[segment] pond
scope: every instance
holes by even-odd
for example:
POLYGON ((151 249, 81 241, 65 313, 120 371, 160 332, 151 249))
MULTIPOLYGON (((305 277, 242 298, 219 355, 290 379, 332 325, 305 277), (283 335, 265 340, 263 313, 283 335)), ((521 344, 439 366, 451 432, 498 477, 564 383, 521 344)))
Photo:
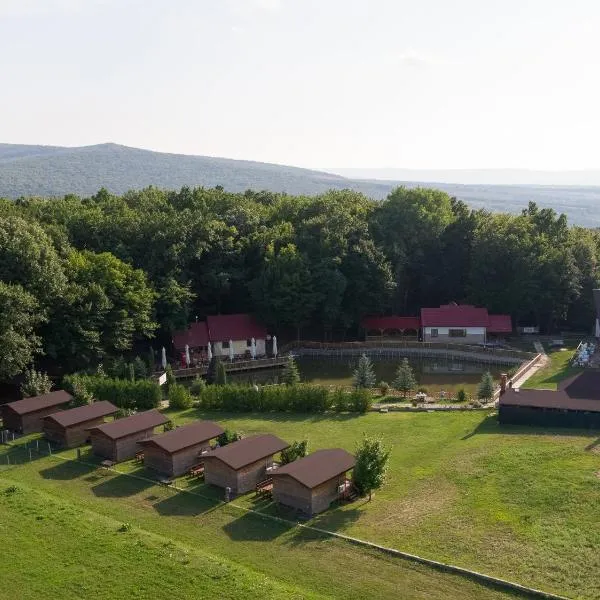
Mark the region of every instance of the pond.
MULTIPOLYGON (((507 372, 508 367, 497 365, 485 365, 454 360, 424 358, 409 360, 418 382, 418 387, 425 388, 430 395, 438 395, 441 390, 453 395, 462 387, 469 394, 474 394, 484 372, 489 370, 493 376, 495 381, 499 381, 501 373, 507 372)), ((359 357, 348 357, 344 359, 298 357, 297 362, 303 382, 331 386, 352 387, 352 376, 359 357)), ((231 382, 251 382, 259 384, 272 383, 279 383, 283 372, 280 368, 229 375, 231 382)), ((401 360, 372 360, 378 382, 385 381, 391 384, 401 360)))

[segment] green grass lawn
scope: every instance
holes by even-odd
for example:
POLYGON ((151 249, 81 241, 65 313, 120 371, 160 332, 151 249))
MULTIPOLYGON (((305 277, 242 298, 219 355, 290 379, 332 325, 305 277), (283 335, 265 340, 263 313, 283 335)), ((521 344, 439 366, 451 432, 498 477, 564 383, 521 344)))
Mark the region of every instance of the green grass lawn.
POLYGON ((521 386, 524 388, 531 388, 556 390, 559 382, 583 370, 578 367, 572 367, 570 363, 576 347, 571 347, 561 350, 549 351, 548 356, 551 362, 546 366, 535 373, 521 386))
MULTIPOLYGON (((308 438, 312 449, 337 446, 352 450, 363 432, 380 436, 393 447, 388 483, 368 502, 364 500, 338 507, 312 520, 310 524, 487 573, 574 598, 600 598, 600 478, 599 434, 572 431, 552 432, 523 428, 499 428, 494 417, 481 413, 373 413, 363 416, 231 415, 202 413, 194 409, 171 414, 178 423, 206 417, 247 433, 273 432, 287 440, 308 438)), ((94 554, 92 539, 103 538, 107 554, 119 565, 115 573, 126 573, 128 569, 145 569, 157 598, 172 588, 159 577, 165 557, 160 552, 171 543, 198 565, 214 563, 241 574, 231 579, 208 579, 202 584, 217 597, 228 597, 239 578, 240 597, 253 597, 263 582, 266 598, 288 593, 289 597, 402 598, 503 598, 508 596, 465 579, 360 548, 329 537, 245 512, 239 506, 287 517, 265 501, 258 502, 250 495, 235 500, 235 506, 220 504, 221 493, 198 482, 179 481, 190 493, 178 492, 126 475, 103 475, 93 466, 48 457, 0 471, 0 493, 12 483, 25 489, 19 498, 33 498, 39 509, 27 508, 27 519, 17 511, 20 504, 4 495, 0 504, 0 522, 18 530, 31 556, 13 562, 11 580, 23 598, 28 597, 27 581, 38 576, 32 566, 41 561, 48 570, 57 557, 30 541, 38 526, 42 537, 53 538, 45 518, 37 523, 36 510, 47 511, 50 521, 63 510, 86 516, 69 518, 68 538, 79 537, 73 556, 86 555, 84 562, 62 567, 75 569, 94 593, 94 554), (139 539, 150 540, 139 561, 126 543, 139 539), (135 528, 124 534, 116 531, 124 520, 135 528), (220 596, 221 583, 226 591, 220 596)), ((186 582, 192 568, 182 560, 171 566, 170 576, 182 579, 178 597, 191 596, 186 582)), ((149 473, 132 462, 118 468, 143 478, 149 473)), ((55 555, 68 556, 69 541, 55 555)))

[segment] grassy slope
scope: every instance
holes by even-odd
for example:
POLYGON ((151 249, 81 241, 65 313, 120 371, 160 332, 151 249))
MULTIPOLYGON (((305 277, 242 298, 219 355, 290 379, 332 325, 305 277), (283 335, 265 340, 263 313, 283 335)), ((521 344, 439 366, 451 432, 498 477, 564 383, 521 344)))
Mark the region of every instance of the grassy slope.
POLYGON ((3 561, 1 597, 5 590, 11 590, 10 598, 18 599, 46 597, 77 600, 81 598, 144 598, 159 597, 159 592, 176 591, 176 598, 194 598, 211 596, 221 598, 325 598, 319 594, 310 594, 292 585, 285 585, 221 558, 217 559, 188 546, 174 543, 170 539, 137 529, 120 533, 121 522, 80 508, 76 505, 35 490, 20 488, 17 493, 0 492, 0 534, 4 540, 10 540, 10 561, 3 561))
MULTIPOLYGON (((206 416, 248 433, 273 431, 288 441, 308 437, 313 448, 338 445, 352 450, 362 432, 382 435, 393 447, 389 481, 370 503, 362 501, 333 510, 316 519, 314 524, 573 597, 590 598, 600 597, 600 554, 600 524, 597 517, 600 498, 599 455, 591 451, 599 435, 570 432, 545 433, 527 428, 500 429, 493 418, 477 413, 449 414, 371 414, 361 417, 340 416, 324 417, 204 414, 192 410, 173 415, 180 422, 206 416)), ((223 556, 276 579, 286 585, 300 585, 304 590, 361 598, 367 588, 373 597, 435 597, 462 598, 483 598, 490 591, 442 574, 350 547, 344 543, 269 522, 227 506, 219 506, 213 491, 198 483, 191 490, 209 499, 178 493, 124 476, 99 477, 95 470, 84 465, 58 464, 48 458, 3 472, 8 477, 113 518, 124 520, 185 545, 223 556)), ((246 497, 235 502, 269 512, 275 509, 246 497)), ((119 468, 135 470, 129 463, 119 468)))
POLYGON ((558 350, 548 353, 551 362, 544 368, 535 373, 523 384, 522 388, 531 388, 556 390, 559 382, 581 371, 581 368, 571 366, 570 361, 574 353, 574 348, 570 348, 565 350, 558 350))
POLYGON ((175 491, 129 475, 102 474, 95 467, 75 462, 62 462, 56 457, 45 457, 24 465, 0 470, 0 521, 20 547, 10 565, 9 580, 21 594, 10 598, 40 597, 40 590, 48 590, 45 596, 76 597, 76 584, 87 590, 86 598, 125 597, 161 598, 175 591, 177 597, 255 597, 260 591, 264 597, 339 598, 401 598, 419 600, 434 598, 500 600, 514 596, 484 587, 466 579, 362 549, 317 533, 300 530, 290 524, 278 523, 219 502, 213 490, 195 489, 203 496, 175 491), (24 489, 14 501, 5 491, 12 483, 24 489), (117 529, 124 520, 135 526, 132 532, 118 533, 117 529), (103 581, 115 591, 105 592, 103 581))

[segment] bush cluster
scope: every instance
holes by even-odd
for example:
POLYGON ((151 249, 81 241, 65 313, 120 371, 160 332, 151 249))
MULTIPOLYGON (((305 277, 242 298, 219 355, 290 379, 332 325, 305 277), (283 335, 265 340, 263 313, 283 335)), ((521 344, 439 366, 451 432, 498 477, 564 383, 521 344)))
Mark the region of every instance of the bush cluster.
POLYGON ((221 410, 235 412, 281 412, 320 413, 328 411, 365 413, 370 407, 372 403, 371 393, 365 389, 358 389, 347 391, 341 389, 331 390, 325 387, 306 384, 288 386, 270 386, 257 389, 252 386, 238 385, 209 385, 202 392, 200 396, 202 408, 209 410, 221 410))
POLYGON ((106 400, 123 409, 146 410, 159 407, 162 399, 162 393, 159 385, 149 380, 139 380, 133 381, 126 379, 116 379, 98 376, 80 375, 66 376, 64 383, 67 390, 71 391, 82 386, 91 393, 96 400, 106 400))

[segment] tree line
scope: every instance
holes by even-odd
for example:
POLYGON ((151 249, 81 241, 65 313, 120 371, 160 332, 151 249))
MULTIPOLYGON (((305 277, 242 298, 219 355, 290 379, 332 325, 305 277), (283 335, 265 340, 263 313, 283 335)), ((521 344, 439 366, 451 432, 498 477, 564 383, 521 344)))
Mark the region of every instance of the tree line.
POLYGON ((599 282, 600 236, 598 231, 569 226, 566 217, 532 203, 519 215, 497 214, 474 209, 438 190, 397 188, 381 203, 352 191, 333 191, 312 197, 261 192, 229 193, 220 188, 171 191, 149 188, 116 196, 103 189, 91 197, 0 199, 0 380, 10 380, 35 362, 58 374, 91 369, 114 356, 148 353, 149 343, 168 346, 173 332, 195 319, 218 313, 252 312, 279 336, 325 339, 357 335, 361 317, 371 314, 418 314, 419 308, 452 301, 475 303, 512 316, 515 324, 537 325, 547 333, 558 328, 590 329, 594 313, 590 290, 599 282))

